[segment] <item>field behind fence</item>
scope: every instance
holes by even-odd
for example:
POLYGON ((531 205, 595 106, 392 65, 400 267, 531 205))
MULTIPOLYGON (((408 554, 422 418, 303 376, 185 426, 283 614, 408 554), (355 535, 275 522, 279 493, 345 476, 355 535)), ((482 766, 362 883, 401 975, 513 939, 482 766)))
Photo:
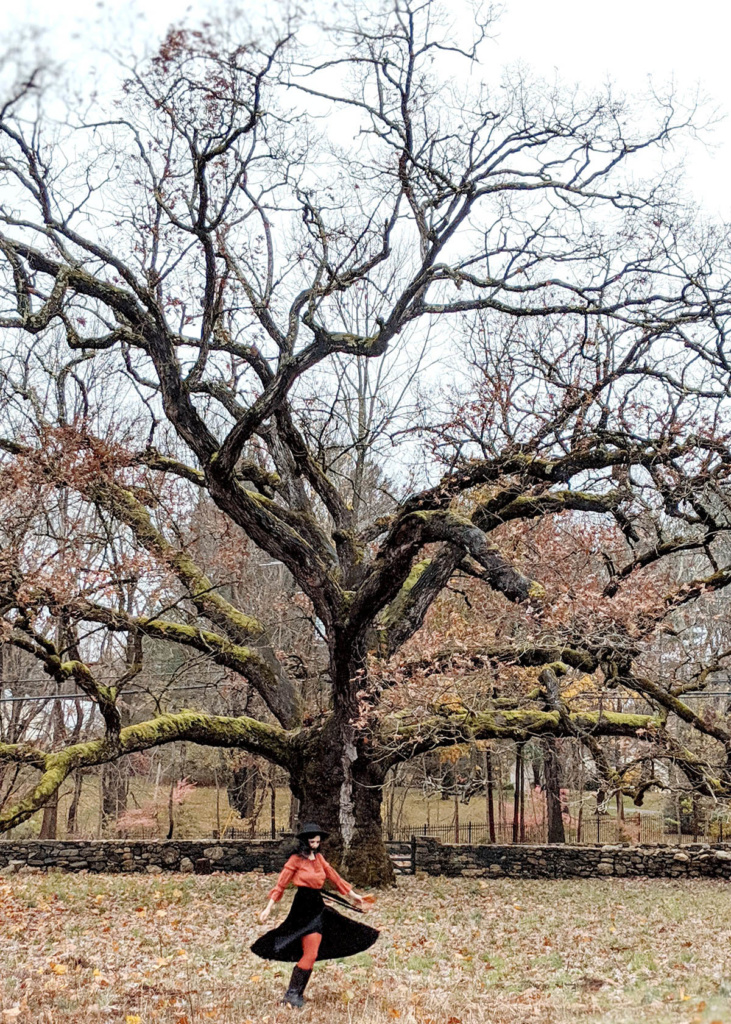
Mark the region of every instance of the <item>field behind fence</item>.
MULTIPOLYGON (((693 830, 680 832, 659 813, 625 814, 624 820, 608 815, 586 816, 579 827, 577 821, 564 826, 566 844, 584 844, 626 842, 641 844, 661 843, 683 845, 701 842, 722 842, 731 840, 731 825, 717 820, 693 830)), ((467 821, 459 824, 433 824, 407 825, 383 830, 384 839, 391 841, 409 841, 412 836, 434 837, 445 843, 474 844, 494 842, 499 845, 519 844, 545 844, 548 840, 547 826, 543 824, 532 824, 515 835, 512 824, 495 824, 492 834, 488 823, 467 821)), ((250 831, 246 829, 228 827, 223 838, 236 839, 256 839, 279 838, 292 834, 285 828, 250 831)))
MULTIPOLYGON (((622 842, 684 844, 696 842, 721 842, 731 840, 731 821, 723 820, 717 807, 713 817, 684 815, 680 832, 661 794, 649 794, 641 812, 626 799, 621 815, 613 805, 604 813, 596 815, 596 798, 569 792, 566 804, 571 813, 563 816, 566 843, 583 844, 622 842)), ((386 840, 409 841, 412 835, 434 837, 445 843, 475 844, 492 842, 485 799, 481 793, 467 802, 451 798, 447 800, 399 787, 384 800, 383 833, 386 840)), ((289 835, 293 818, 290 790, 279 786, 259 808, 255 820, 242 820, 230 805, 225 787, 195 786, 175 811, 174 839, 192 839, 220 837, 240 839, 270 839, 289 835)), ((94 778, 86 780, 76 831, 66 829, 66 795, 59 809, 57 839, 123 838, 148 840, 165 839, 170 829, 166 805, 155 819, 129 828, 117 828, 113 823, 102 831, 99 825, 99 792, 94 778)), ((538 844, 548 842, 544 795, 528 791, 523 822, 513 833, 513 801, 494 802, 494 842, 501 845, 515 843, 538 844)), ((134 809, 154 800, 156 787, 135 780, 129 791, 128 805, 134 809)), ((32 820, 0 837, 0 841, 38 838, 42 815, 38 814, 32 820)))

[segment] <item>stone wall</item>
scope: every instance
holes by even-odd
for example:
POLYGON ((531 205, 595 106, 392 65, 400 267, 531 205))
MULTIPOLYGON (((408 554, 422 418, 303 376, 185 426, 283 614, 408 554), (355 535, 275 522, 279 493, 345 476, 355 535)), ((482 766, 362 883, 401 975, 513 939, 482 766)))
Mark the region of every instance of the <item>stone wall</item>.
POLYGON ((242 872, 258 869, 268 872, 279 872, 293 848, 292 839, 260 841, 232 840, 173 841, 138 841, 132 840, 0 842, 0 869, 8 873, 25 868, 104 872, 148 872, 175 871, 208 873, 212 870, 242 872))
MULTIPOLYGON (((419 837, 412 843, 386 843, 405 873, 414 865, 417 872, 456 877, 496 877, 553 878, 614 876, 715 877, 731 878, 731 845, 722 844, 712 846, 697 844, 683 847, 659 845, 648 846, 612 845, 580 846, 547 845, 535 846, 449 845, 428 837, 419 837)), ((137 841, 129 840, 0 842, 0 870, 9 873, 20 870, 51 870, 106 872, 150 872, 176 871, 208 873, 212 871, 241 872, 260 870, 269 873, 279 872, 294 845, 291 839, 259 841, 237 840, 168 841, 137 841)))
MULTIPOLYGON (((472 846, 443 844, 434 838, 418 837, 413 851, 416 870, 435 875, 478 877, 564 878, 569 877, 633 876, 672 877, 731 877, 731 846, 724 844, 713 845, 695 844, 681 847, 661 844, 633 846, 628 844, 583 846, 553 845, 518 845, 512 846, 482 845, 472 846)), ((408 844, 390 844, 408 848, 408 844)))

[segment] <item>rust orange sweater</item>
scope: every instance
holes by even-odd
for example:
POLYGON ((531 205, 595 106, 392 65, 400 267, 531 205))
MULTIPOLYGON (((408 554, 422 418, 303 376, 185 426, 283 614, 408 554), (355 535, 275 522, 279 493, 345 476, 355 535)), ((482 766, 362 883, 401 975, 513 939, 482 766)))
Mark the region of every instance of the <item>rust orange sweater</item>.
POLYGON ((341 894, 345 895, 352 890, 352 886, 343 879, 339 875, 325 859, 321 854, 317 853, 313 861, 295 854, 288 859, 268 897, 278 903, 281 899, 284 891, 290 884, 300 887, 305 887, 320 890, 328 879, 341 894))

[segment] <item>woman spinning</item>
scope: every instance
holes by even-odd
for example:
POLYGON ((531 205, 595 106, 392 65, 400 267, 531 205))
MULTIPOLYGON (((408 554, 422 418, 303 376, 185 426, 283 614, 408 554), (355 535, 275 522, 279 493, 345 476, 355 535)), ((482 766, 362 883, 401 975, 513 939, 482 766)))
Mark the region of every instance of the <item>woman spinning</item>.
POLYGON ((344 900, 321 891, 326 880, 331 882, 342 896, 348 895, 361 909, 367 900, 354 892, 352 888, 330 865, 318 851, 321 841, 329 834, 314 823, 308 823, 298 832, 299 850, 288 859, 275 885, 269 893, 269 902, 260 915, 261 924, 266 922, 275 903, 279 902, 286 887, 292 883, 297 889, 289 914, 280 926, 262 935, 250 948, 261 958, 297 962, 282 1003, 297 1007, 304 1005, 303 993, 311 974, 315 961, 349 956, 367 949, 375 942, 379 934, 377 930, 340 914, 325 903, 324 899, 344 900))

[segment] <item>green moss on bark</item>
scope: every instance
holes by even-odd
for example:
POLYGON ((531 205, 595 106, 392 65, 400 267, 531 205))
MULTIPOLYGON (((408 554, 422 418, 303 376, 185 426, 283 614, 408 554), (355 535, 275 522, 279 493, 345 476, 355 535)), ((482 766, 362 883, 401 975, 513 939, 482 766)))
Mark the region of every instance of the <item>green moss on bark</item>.
POLYGON ((563 736, 585 732, 597 736, 636 736, 638 732, 655 730, 663 726, 658 716, 609 712, 578 712, 569 714, 564 722, 558 710, 508 709, 473 714, 469 711, 439 714, 419 722, 407 724, 402 717, 394 716, 387 720, 382 727, 381 740, 384 746, 391 749, 390 763, 396 763, 430 750, 475 739, 507 739, 522 742, 536 736, 546 735, 563 736))
POLYGON ((382 617, 381 629, 387 629, 399 620, 408 602, 409 594, 431 562, 431 558, 426 558, 414 564, 408 576, 402 585, 398 593, 387 608, 382 617))
POLYGON ((0 815, 0 833, 7 831, 25 821, 48 802, 52 798, 69 774, 68 759, 61 755, 49 755, 47 759, 47 767, 33 791, 27 796, 4 810, 0 815))
MULTIPOLYGON (((103 739, 76 744, 60 752, 44 755, 43 774, 32 793, 0 814, 0 834, 30 817, 52 797, 66 778, 74 769, 104 764, 123 755, 176 741, 186 740, 212 746, 239 748, 261 755, 288 769, 292 759, 292 733, 247 717, 229 718, 188 710, 165 715, 121 730, 118 740, 103 739)), ((12 744, 0 749, 8 759, 41 766, 35 751, 30 761, 26 749, 14 749, 12 744)))

